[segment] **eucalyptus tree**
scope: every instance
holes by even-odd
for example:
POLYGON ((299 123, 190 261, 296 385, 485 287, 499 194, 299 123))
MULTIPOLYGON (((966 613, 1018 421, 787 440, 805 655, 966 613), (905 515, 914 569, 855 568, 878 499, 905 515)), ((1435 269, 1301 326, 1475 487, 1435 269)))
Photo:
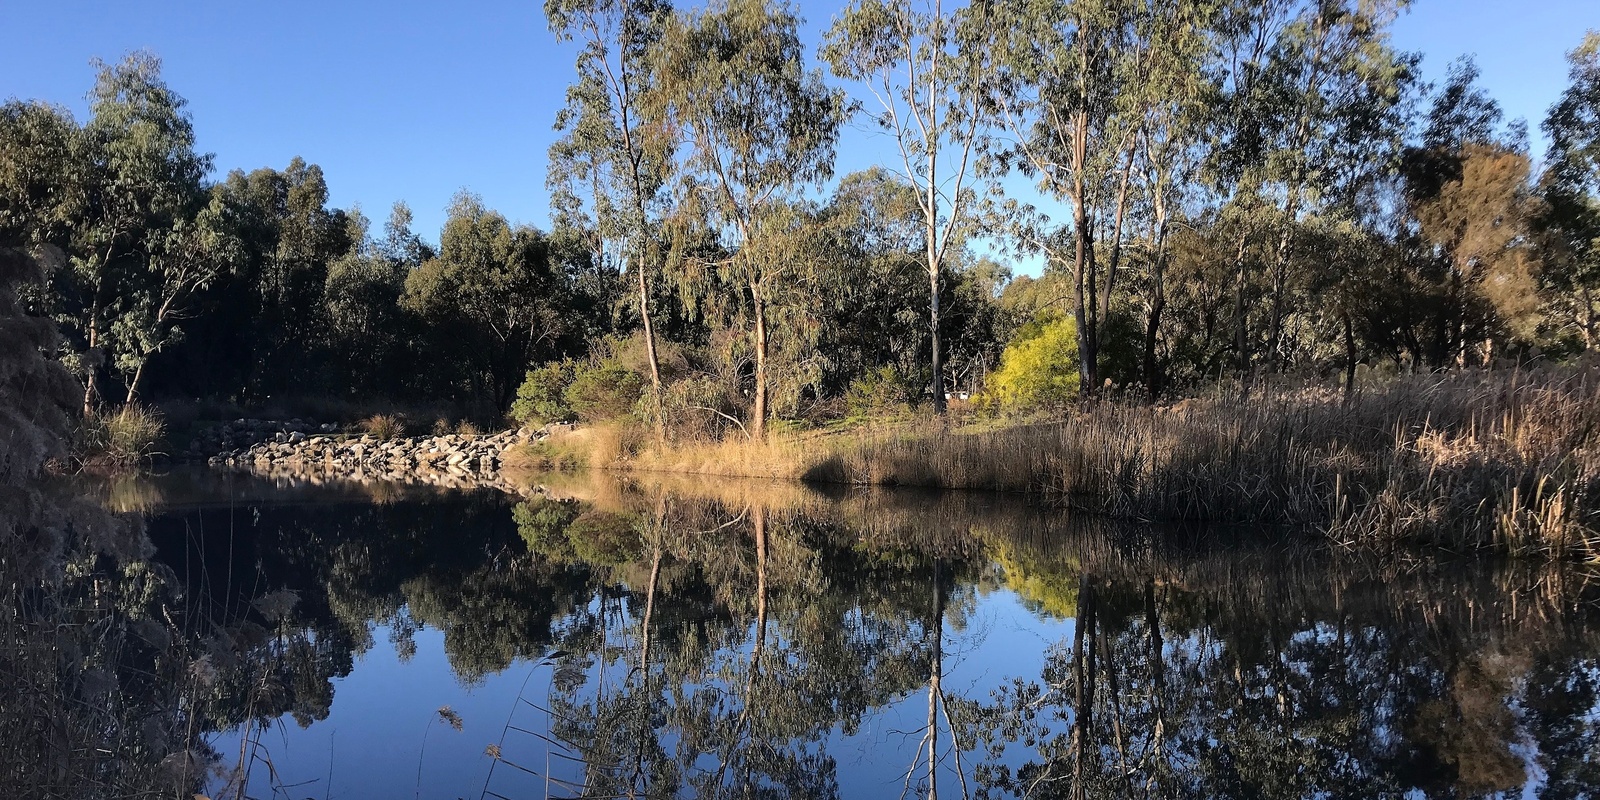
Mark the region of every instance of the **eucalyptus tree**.
MULTIPOLYGON (((999 134, 989 140, 985 165, 1001 176, 1016 168, 1035 181, 1044 198, 1067 205, 1071 222, 1061 226, 1033 205, 1008 199, 1003 207, 1008 226, 1025 248, 1043 253, 1052 267, 1067 265, 1071 275, 1071 306, 1080 356, 1080 383, 1090 394, 1100 389, 1102 352, 1111 329, 1109 325, 1139 192, 1150 189, 1139 158, 1152 159, 1152 146, 1165 157, 1176 158, 1173 122, 1194 112, 1202 76, 1200 55, 1212 4, 1197 0, 1035 0, 1015 9, 1003 24, 992 25, 986 45, 993 64, 984 77, 999 134)), ((1175 183, 1169 175, 1155 186, 1170 204, 1175 183)), ((1182 145, 1196 138, 1185 129, 1182 145)))
POLYGON ((171 226, 149 232, 145 244, 145 287, 125 300, 127 306, 113 322, 109 333, 116 352, 114 366, 123 373, 126 390, 124 404, 135 403, 150 358, 184 338, 181 322, 193 315, 200 295, 224 275, 238 268, 245 259, 243 243, 231 226, 231 211, 222 192, 213 191, 204 206, 173 221, 171 226))
POLYGON ((992 26, 980 46, 989 51, 994 65, 985 77, 987 103, 993 107, 1001 133, 988 152, 987 166, 1001 176, 1014 166, 1036 181, 1043 196, 1069 206, 1070 224, 1062 227, 1032 205, 1006 200, 1007 224, 1026 249, 1043 252, 1052 267, 1068 264, 1072 277, 1072 308, 1080 358, 1080 385, 1090 393, 1099 388, 1097 348, 1100 317, 1097 294, 1113 290, 1114 275, 1099 283, 1094 231, 1104 201, 1100 194, 1135 138, 1115 108, 1131 87, 1118 82, 1125 74, 1117 62, 1127 57, 1134 3, 1123 0, 1031 0, 1013 5, 1005 24, 992 26))
POLYGON ((76 181, 80 142, 78 125, 66 109, 44 103, 13 100, 0 105, 0 236, 11 246, 50 244, 64 245, 73 222, 81 211, 76 201, 83 199, 76 181))
POLYGON ((1146 389, 1152 401, 1160 394, 1163 381, 1157 353, 1163 315, 1167 304, 1166 284, 1170 234, 1175 218, 1182 219, 1184 203, 1195 196, 1194 186, 1208 155, 1207 130, 1220 90, 1212 75, 1218 4, 1210 2, 1174 2, 1141 20, 1140 36, 1150 42, 1150 54, 1142 82, 1159 101, 1143 104, 1144 118, 1136 149, 1136 173, 1148 222, 1145 287, 1143 292, 1145 312, 1142 373, 1146 389))
POLYGON ((394 204, 382 239, 374 239, 367 233, 368 220, 355 210, 349 216, 355 248, 329 265, 322 300, 332 358, 328 364, 335 389, 358 396, 399 391, 412 321, 403 311, 399 302, 404 293, 406 278, 412 270, 434 256, 411 230, 411 211, 402 203, 394 204))
POLYGON ((975 159, 978 140, 985 127, 987 106, 982 102, 980 74, 987 67, 978 45, 996 16, 987 3, 976 3, 959 12, 945 9, 942 0, 854 0, 828 30, 821 54, 837 77, 864 85, 877 104, 867 115, 895 141, 900 158, 900 177, 914 187, 921 219, 923 266, 928 279, 931 389, 935 411, 942 414, 946 409, 941 340, 941 281, 953 248, 959 248, 973 226, 975 159))
POLYGON ((1596 321, 1600 290, 1600 31, 1590 31, 1579 47, 1568 54, 1569 84, 1542 124, 1550 141, 1542 184, 1546 211, 1544 217, 1547 281, 1565 297, 1584 347, 1592 350, 1600 333, 1600 321, 1596 321))
POLYGON ((160 78, 160 60, 146 53, 135 53, 115 65, 102 64, 90 100, 91 119, 80 131, 78 166, 83 194, 70 242, 71 270, 59 272, 58 285, 63 301, 58 313, 84 357, 80 370, 84 380, 83 410, 91 411, 100 394, 100 372, 114 323, 130 303, 140 303, 147 295, 143 247, 150 232, 169 225, 194 204, 201 191, 201 181, 211 164, 211 157, 196 152, 192 122, 184 109, 186 102, 160 78))
POLYGON ((1215 70, 1222 94, 1212 120, 1211 154, 1205 165, 1206 184, 1219 205, 1215 228, 1226 231, 1231 242, 1232 286, 1232 353, 1235 368, 1241 376, 1248 374, 1251 363, 1249 324, 1251 253, 1253 241, 1267 225, 1262 218, 1270 213, 1263 162, 1271 130, 1269 123, 1272 93, 1266 89, 1267 68, 1279 38, 1300 0, 1229 0, 1223 3, 1216 25, 1215 70))
POLYGON ((296 156, 282 169, 231 170, 217 186, 230 208, 231 225, 244 245, 244 261, 233 280, 221 281, 210 293, 212 314, 193 322, 194 335, 184 347, 214 390, 253 398, 302 392, 317 386, 333 346, 325 298, 330 265, 358 248, 346 211, 329 207, 329 188, 321 168, 296 156))
POLYGON ((508 409, 527 364, 556 354, 566 323, 563 312, 568 287, 554 268, 549 240, 539 230, 511 224, 504 216, 485 207, 477 196, 462 192, 453 200, 442 235, 438 257, 425 262, 407 274, 401 304, 434 332, 428 339, 435 347, 440 383, 453 389, 469 387, 475 399, 486 400, 496 413, 508 409))
POLYGON ((651 310, 651 278, 662 266, 657 228, 663 205, 663 189, 674 173, 677 138, 649 97, 658 65, 654 51, 673 13, 665 0, 546 0, 545 10, 551 29, 561 41, 579 40, 584 44, 577 57, 577 80, 567 91, 567 106, 558 114, 556 126, 565 135, 551 147, 549 179, 557 219, 575 229, 591 231, 589 246, 598 261, 617 260, 623 273, 632 273, 648 362, 656 434, 663 439, 666 431, 655 327, 651 310))
POLYGON ((1349 145, 1396 137, 1392 116, 1410 80, 1416 58, 1393 51, 1388 39, 1389 26, 1410 0, 1239 0, 1228 5, 1219 26, 1226 112, 1219 121, 1220 159, 1214 170, 1218 188, 1242 224, 1236 257, 1235 353, 1241 370, 1249 370, 1250 356, 1246 299, 1248 239, 1262 229, 1278 233, 1264 257, 1269 269, 1266 368, 1272 372, 1280 367, 1284 322, 1291 310, 1287 292, 1295 223, 1333 189, 1356 149, 1349 145))
POLYGON ((927 385, 921 373, 929 338, 919 309, 923 291, 922 228, 917 190, 889 170, 875 167, 842 176, 822 215, 829 232, 833 279, 823 285, 824 318, 817 348, 826 355, 825 390, 842 393, 864 376, 875 375, 894 378, 895 400, 915 401, 927 385))
POLYGON ((770 300, 803 267, 782 250, 786 213, 805 188, 831 177, 843 105, 841 94, 825 85, 819 72, 806 69, 797 15, 790 5, 762 0, 716 0, 706 10, 677 16, 661 41, 659 82, 667 114, 687 135, 684 209, 702 212, 710 226, 726 240, 728 256, 698 264, 739 284, 746 297, 753 372, 749 429, 755 438, 765 437, 769 395, 770 300))

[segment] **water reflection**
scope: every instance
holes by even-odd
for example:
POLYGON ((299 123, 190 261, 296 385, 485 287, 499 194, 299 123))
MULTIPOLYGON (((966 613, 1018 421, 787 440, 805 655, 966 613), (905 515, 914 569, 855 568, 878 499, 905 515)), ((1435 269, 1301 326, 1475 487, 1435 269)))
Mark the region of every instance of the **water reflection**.
MULTIPOLYGON (((502 797, 1368 797, 1587 796, 1600 782, 1594 589, 1582 568, 1406 558, 1365 558, 1283 545, 1270 531, 1159 531, 1063 516, 994 495, 816 491, 791 485, 556 476, 518 496, 383 486, 292 487, 208 473, 78 491, 144 514, 153 553, 91 559, 29 596, 55 610, 9 620, 9 641, 37 640, 51 624, 81 650, 102 641, 147 642, 95 659, 66 647, 53 675, 70 674, 73 692, 53 696, 65 721, 91 696, 118 716, 115 763, 97 763, 95 786, 146 786, 255 797, 356 793, 502 797), (439 708, 428 720, 393 723, 375 693, 439 708), (437 658, 449 685, 421 677, 437 658), (129 730, 157 743, 133 749, 129 730)), ((60 785, 32 796, 88 796, 60 785)))

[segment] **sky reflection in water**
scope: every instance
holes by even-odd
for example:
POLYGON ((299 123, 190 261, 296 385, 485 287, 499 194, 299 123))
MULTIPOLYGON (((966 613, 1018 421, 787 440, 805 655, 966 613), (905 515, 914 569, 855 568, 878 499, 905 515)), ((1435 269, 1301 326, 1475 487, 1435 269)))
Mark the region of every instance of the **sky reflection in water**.
POLYGON ((211 617, 256 618, 272 634, 240 662, 237 690, 219 693, 211 740, 225 769, 248 764, 248 794, 259 797, 665 796, 870 797, 961 795, 1063 797, 1584 796, 1598 781, 1595 631, 1584 570, 1415 558, 1350 559, 1234 531, 1183 534, 1067 517, 1008 497, 879 492, 826 493, 792 486, 728 482, 625 486, 605 476, 558 476, 544 494, 440 493, 396 487, 278 487, 250 479, 182 476, 121 491, 147 510, 150 536, 211 617), (263 622, 259 596, 287 588, 299 599, 285 618, 263 622), (1227 549, 1206 544, 1224 538, 1253 540, 1227 549), (930 716, 937 770, 928 771, 930 716))

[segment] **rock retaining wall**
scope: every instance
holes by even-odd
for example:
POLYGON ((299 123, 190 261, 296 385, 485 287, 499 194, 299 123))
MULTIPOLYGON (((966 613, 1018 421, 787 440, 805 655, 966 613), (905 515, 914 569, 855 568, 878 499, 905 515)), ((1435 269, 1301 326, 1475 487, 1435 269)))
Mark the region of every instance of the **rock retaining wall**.
POLYGON ((477 436, 450 435, 423 437, 399 437, 383 441, 371 435, 348 436, 291 431, 275 434, 270 441, 261 441, 241 449, 233 449, 208 458, 212 466, 248 466, 258 472, 314 470, 363 477, 382 478, 429 472, 460 476, 498 472, 504 452, 514 446, 544 439, 544 431, 513 431, 477 436))

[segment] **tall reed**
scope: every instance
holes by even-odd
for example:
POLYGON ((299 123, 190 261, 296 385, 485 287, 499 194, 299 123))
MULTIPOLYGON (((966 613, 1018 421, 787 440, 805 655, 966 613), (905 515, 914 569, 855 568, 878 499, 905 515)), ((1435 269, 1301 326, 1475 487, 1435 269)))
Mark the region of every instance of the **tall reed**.
POLYGON ((1403 378, 1348 400, 1329 390, 1299 389, 1193 399, 1165 408, 1101 402, 1062 422, 968 434, 862 437, 845 443, 804 473, 813 480, 1049 493, 1076 508, 1137 519, 1273 522, 1318 525, 1341 543, 1375 545, 1417 540, 1454 548, 1491 547, 1513 553, 1537 552, 1594 558, 1600 550, 1595 524, 1600 508, 1600 377, 1588 367, 1525 371, 1471 372, 1403 378))

